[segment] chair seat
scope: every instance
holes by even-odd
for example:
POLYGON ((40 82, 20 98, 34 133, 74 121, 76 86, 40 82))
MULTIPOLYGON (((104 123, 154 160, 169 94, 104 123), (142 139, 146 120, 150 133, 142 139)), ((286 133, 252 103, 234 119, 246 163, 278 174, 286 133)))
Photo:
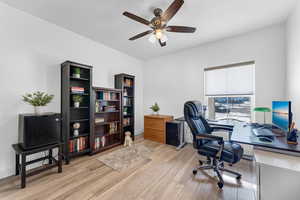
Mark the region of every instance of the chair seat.
MULTIPOLYGON (((242 157, 243 153, 243 149, 240 144, 230 142, 226 141, 228 142, 224 142, 224 147, 223 151, 221 155, 221 160, 226 162, 234 164, 238 162, 242 157)), ((215 157, 218 152, 220 148, 220 146, 217 141, 209 141, 202 145, 198 149, 198 153, 201 155, 212 157, 215 157)))

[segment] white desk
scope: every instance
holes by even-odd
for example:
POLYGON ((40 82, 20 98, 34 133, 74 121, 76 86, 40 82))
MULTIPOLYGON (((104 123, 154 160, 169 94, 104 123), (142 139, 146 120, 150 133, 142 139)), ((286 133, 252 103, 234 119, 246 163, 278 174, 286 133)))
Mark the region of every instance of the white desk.
POLYGON ((258 184, 258 189, 257 193, 258 195, 257 200, 300 200, 300 157, 293 156, 277 153, 260 150, 254 149, 254 155, 256 164, 256 168, 258 184))

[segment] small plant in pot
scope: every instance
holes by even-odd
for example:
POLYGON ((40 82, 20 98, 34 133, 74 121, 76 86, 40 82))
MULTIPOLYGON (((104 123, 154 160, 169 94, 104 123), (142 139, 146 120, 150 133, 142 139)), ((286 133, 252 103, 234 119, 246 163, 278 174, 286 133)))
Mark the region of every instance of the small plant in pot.
POLYGON ((79 108, 80 107, 80 103, 83 101, 83 97, 79 95, 74 95, 73 98, 74 106, 75 108, 79 108))
POLYGON ((74 68, 73 75, 74 78, 80 78, 81 77, 80 74, 81 71, 80 68, 74 68))
POLYGON ((51 102, 54 97, 54 95, 50 95, 43 92, 38 91, 33 93, 28 93, 22 96, 23 97, 23 101, 33 106, 34 106, 35 114, 39 115, 40 113, 41 115, 41 108, 47 105, 51 102))
POLYGON ((150 107, 150 108, 154 113, 154 114, 158 115, 160 113, 158 113, 160 109, 160 108, 156 102, 155 104, 150 107))

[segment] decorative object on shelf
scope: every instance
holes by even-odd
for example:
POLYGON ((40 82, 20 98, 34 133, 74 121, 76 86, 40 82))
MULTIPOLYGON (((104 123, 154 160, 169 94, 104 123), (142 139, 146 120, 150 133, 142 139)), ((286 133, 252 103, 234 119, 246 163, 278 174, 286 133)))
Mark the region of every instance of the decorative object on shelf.
POLYGON ((290 144, 297 145, 298 143, 298 134, 297 136, 298 131, 295 126, 295 122, 293 122, 291 126, 290 130, 287 136, 287 143, 290 144))
POLYGON ((266 117, 265 113, 267 112, 271 112, 271 109, 267 107, 255 107, 254 110, 254 112, 263 112, 264 114, 264 124, 266 124, 266 117))
POLYGON ((197 29, 193 27, 181 26, 169 26, 167 25, 168 23, 174 16, 182 6, 184 4, 184 0, 176 0, 164 11, 159 8, 155 8, 153 12, 154 16, 151 20, 147 20, 145 19, 128 12, 127 11, 123 13, 123 15, 133 20, 143 24, 147 26, 149 30, 146 31, 136 35, 130 38, 131 41, 138 39, 147 35, 151 34, 149 38, 149 42, 154 43, 158 41, 161 47, 162 47, 166 46, 166 42, 168 39, 167 37, 166 32, 183 33, 194 33, 197 29))
POLYGON ((36 115, 40 115, 41 113, 41 108, 45 106, 51 102, 54 97, 54 95, 50 95, 43 92, 38 91, 33 93, 28 93, 24 95, 23 96, 23 101, 30 104, 30 105, 34 106, 34 110, 36 115))
POLYGON ((95 117, 95 122, 96 124, 99 123, 105 122, 105 119, 102 117, 97 117, 96 119, 95 117))
POLYGON ((73 77, 76 78, 80 78, 80 72, 81 72, 80 68, 74 68, 73 73, 73 77))
POLYGON ((125 134, 124 146, 126 147, 127 146, 131 147, 133 143, 133 141, 131 137, 131 132, 130 131, 126 131, 125 134))
POLYGON ((82 103, 83 97, 79 95, 73 95, 73 99, 72 97, 74 103, 74 107, 77 108, 81 107, 80 106, 81 101, 82 103))
POLYGON ((128 94, 127 89, 124 89, 123 94, 125 97, 129 95, 128 94))
POLYGON ((156 102, 154 102, 156 103, 149 108, 154 112, 154 114, 158 115, 160 113, 158 113, 160 109, 160 108, 156 102))
POLYGON ((106 139, 104 135, 101 139, 102 148, 103 147, 104 147, 106 143, 106 139))
POLYGON ((101 103, 97 102, 95 104, 95 110, 96 114, 98 112, 100 112, 100 104, 101 103))
POLYGON ((74 123, 73 126, 73 130, 74 128, 73 134, 75 137, 79 136, 79 133, 80 123, 74 123))
POLYGON ((126 106, 123 111, 123 115, 127 115, 128 113, 128 108, 126 106))

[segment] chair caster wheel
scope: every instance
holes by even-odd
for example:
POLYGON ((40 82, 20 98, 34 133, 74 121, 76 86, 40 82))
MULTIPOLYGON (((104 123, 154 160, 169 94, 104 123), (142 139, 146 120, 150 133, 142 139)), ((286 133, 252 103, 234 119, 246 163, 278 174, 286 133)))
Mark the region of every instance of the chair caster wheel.
POLYGON ((202 166, 203 164, 203 163, 200 159, 199 161, 199 165, 202 166))
POLYGON ((222 189, 224 184, 221 182, 219 182, 217 183, 219 188, 222 189))
POLYGON ((240 175, 235 178, 238 180, 240 180, 242 176, 240 175))
POLYGON ((196 175, 197 174, 197 170, 193 170, 193 175, 196 175))

